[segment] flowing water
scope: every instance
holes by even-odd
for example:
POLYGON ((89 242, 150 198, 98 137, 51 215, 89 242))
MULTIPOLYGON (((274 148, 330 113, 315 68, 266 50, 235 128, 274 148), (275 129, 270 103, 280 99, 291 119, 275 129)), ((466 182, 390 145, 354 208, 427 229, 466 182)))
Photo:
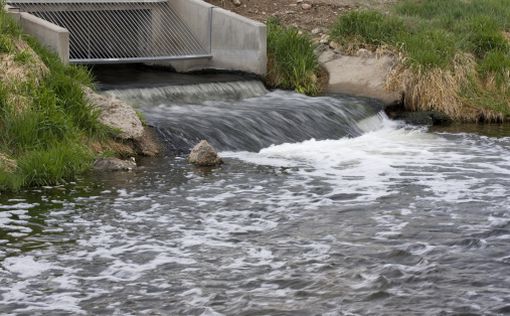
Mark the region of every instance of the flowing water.
POLYGON ((66 185, 0 196, 0 314, 15 315, 454 315, 506 315, 510 313, 510 139, 449 130, 430 131, 388 120, 374 101, 338 96, 311 98, 284 91, 267 92, 259 83, 251 81, 187 86, 118 89, 113 87, 107 92, 136 104, 168 145, 169 151, 164 157, 142 160, 142 167, 131 173, 91 174, 66 185), (220 150, 226 164, 212 169, 195 168, 186 163, 183 153, 200 138, 206 138, 220 150))

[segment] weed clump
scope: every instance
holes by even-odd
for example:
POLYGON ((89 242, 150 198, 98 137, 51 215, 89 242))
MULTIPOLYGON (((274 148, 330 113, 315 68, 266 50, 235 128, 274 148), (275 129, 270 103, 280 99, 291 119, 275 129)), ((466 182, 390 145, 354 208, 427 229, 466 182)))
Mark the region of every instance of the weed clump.
POLYGON ((268 48, 268 68, 267 83, 273 87, 285 89, 292 89, 300 93, 311 95, 317 95, 321 89, 319 79, 319 64, 314 52, 315 47, 311 39, 305 35, 299 33, 297 29, 283 26, 275 19, 272 19, 267 22, 268 32, 268 38, 267 42, 268 48))
POLYGON ((354 11, 340 17, 334 25, 331 32, 331 36, 343 44, 349 44, 353 43, 373 45, 395 44, 405 31, 405 25, 401 19, 383 14, 375 11, 354 11))

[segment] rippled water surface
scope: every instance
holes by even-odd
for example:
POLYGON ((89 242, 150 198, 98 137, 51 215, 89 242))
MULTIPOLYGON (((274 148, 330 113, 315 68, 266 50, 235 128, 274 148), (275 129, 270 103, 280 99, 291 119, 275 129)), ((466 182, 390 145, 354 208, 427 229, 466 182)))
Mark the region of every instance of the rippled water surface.
MULTIPOLYGON (((0 314, 25 315, 383 315, 508 315, 510 311, 510 138, 482 136, 454 131, 431 132, 390 121, 382 114, 374 115, 372 108, 359 109, 360 101, 341 97, 309 99, 282 92, 273 92, 268 95, 235 102, 239 110, 225 111, 224 117, 234 125, 257 114, 251 109, 258 104, 269 118, 272 101, 276 112, 281 108, 282 98, 289 98, 288 109, 296 108, 296 117, 303 119, 305 104, 331 118, 345 113, 359 117, 355 120, 342 120, 343 129, 327 139, 322 131, 313 139, 298 139, 309 135, 282 126, 275 129, 272 137, 281 133, 297 140, 254 150, 248 146, 219 143, 226 164, 214 169, 201 169, 188 165, 182 157, 170 155, 141 161, 141 168, 131 173, 101 174, 92 173, 68 185, 0 196, 0 314)), ((209 113, 225 107, 225 100, 191 105, 162 103, 142 107, 151 124, 179 128, 185 138, 191 120, 201 121, 203 126, 221 120, 217 115, 206 115, 200 120, 186 112, 207 105, 209 113)), ((299 125, 310 129, 321 124, 317 113, 308 115, 309 120, 299 125)), ((207 135, 218 132, 210 128, 198 134, 207 135)), ((262 128, 258 133, 270 139, 262 128)))

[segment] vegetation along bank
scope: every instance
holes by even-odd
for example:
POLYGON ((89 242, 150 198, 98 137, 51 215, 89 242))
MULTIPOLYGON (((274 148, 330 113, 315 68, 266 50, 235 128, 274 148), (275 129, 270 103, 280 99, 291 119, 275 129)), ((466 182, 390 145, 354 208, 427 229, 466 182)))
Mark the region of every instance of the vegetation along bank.
POLYGON ((54 185, 73 178, 77 175, 89 169, 96 158, 108 156, 132 156, 138 154, 151 154, 155 152, 146 149, 146 132, 133 109, 97 94, 92 89, 92 78, 85 68, 62 64, 56 56, 48 51, 32 38, 23 34, 18 26, 7 14, 0 3, 0 191, 11 191, 30 186, 54 185), (129 130, 119 123, 130 122, 129 130), (122 115, 122 120, 116 122, 111 119, 122 115))
MULTIPOLYGON (((508 121, 510 117, 510 0, 401 0, 391 5, 376 9, 355 8, 339 15, 322 38, 313 40, 314 32, 303 32, 292 26, 282 26, 273 18, 268 19, 269 84, 276 87, 289 88, 312 95, 318 94, 323 88, 320 78, 321 68, 313 52, 321 42, 327 44, 343 55, 354 55, 361 49, 370 51, 376 56, 391 56, 396 61, 386 77, 385 90, 402 93, 405 109, 411 111, 435 111, 445 114, 453 120, 467 122, 497 122, 508 121)), ((309 12, 313 14, 314 6, 309 12)))

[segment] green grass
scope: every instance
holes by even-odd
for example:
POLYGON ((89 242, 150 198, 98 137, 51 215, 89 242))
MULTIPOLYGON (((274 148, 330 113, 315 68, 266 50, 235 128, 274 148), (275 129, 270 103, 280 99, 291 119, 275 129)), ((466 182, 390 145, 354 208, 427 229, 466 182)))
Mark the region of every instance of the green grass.
POLYGON ((402 0, 395 5, 390 13, 386 14, 370 11, 355 11, 339 17, 331 30, 331 37, 347 48, 349 44, 355 43, 359 47, 367 46, 371 48, 383 46, 403 54, 406 65, 418 73, 423 73, 440 70, 453 72, 457 71, 456 55, 468 54, 474 57, 476 65, 474 73, 466 82, 474 80, 478 88, 468 94, 464 93, 465 89, 458 89, 466 103, 490 109, 497 108, 505 116, 510 116, 510 99, 507 91, 510 84, 510 79, 508 75, 510 59, 510 44, 508 35, 510 31, 510 0, 402 0), (493 89, 492 81, 496 81, 497 90, 493 89))
POLYGON ((0 81, 0 152, 18 163, 14 171, 3 170, 0 165, 0 191, 15 190, 26 187, 57 184, 72 178, 89 167, 94 156, 87 144, 92 141, 103 140, 112 132, 98 122, 98 111, 91 108, 86 102, 82 89, 84 85, 90 86, 93 78, 85 68, 62 64, 58 57, 47 50, 34 39, 23 35, 18 27, 5 13, 2 6, 0 10, 0 54, 12 54, 15 65, 21 69, 28 69, 29 73, 20 80, 0 81), (14 43, 26 41, 36 55, 28 50, 19 50, 14 43), (39 57, 47 68, 42 76, 37 74, 37 61, 39 57))
POLYGON ((374 11, 352 11, 337 20, 331 32, 331 37, 344 44, 355 42, 372 45, 379 45, 395 43, 405 34, 405 26, 402 20, 396 17, 391 16, 387 16, 381 13, 374 11))
POLYGON ((317 58, 314 53, 315 46, 310 38, 303 34, 299 34, 298 30, 294 28, 282 26, 277 20, 272 19, 267 22, 268 32, 268 38, 267 42, 268 48, 268 70, 267 83, 273 87, 285 89, 291 89, 303 94, 316 95, 320 92, 319 73, 319 64, 317 58))

